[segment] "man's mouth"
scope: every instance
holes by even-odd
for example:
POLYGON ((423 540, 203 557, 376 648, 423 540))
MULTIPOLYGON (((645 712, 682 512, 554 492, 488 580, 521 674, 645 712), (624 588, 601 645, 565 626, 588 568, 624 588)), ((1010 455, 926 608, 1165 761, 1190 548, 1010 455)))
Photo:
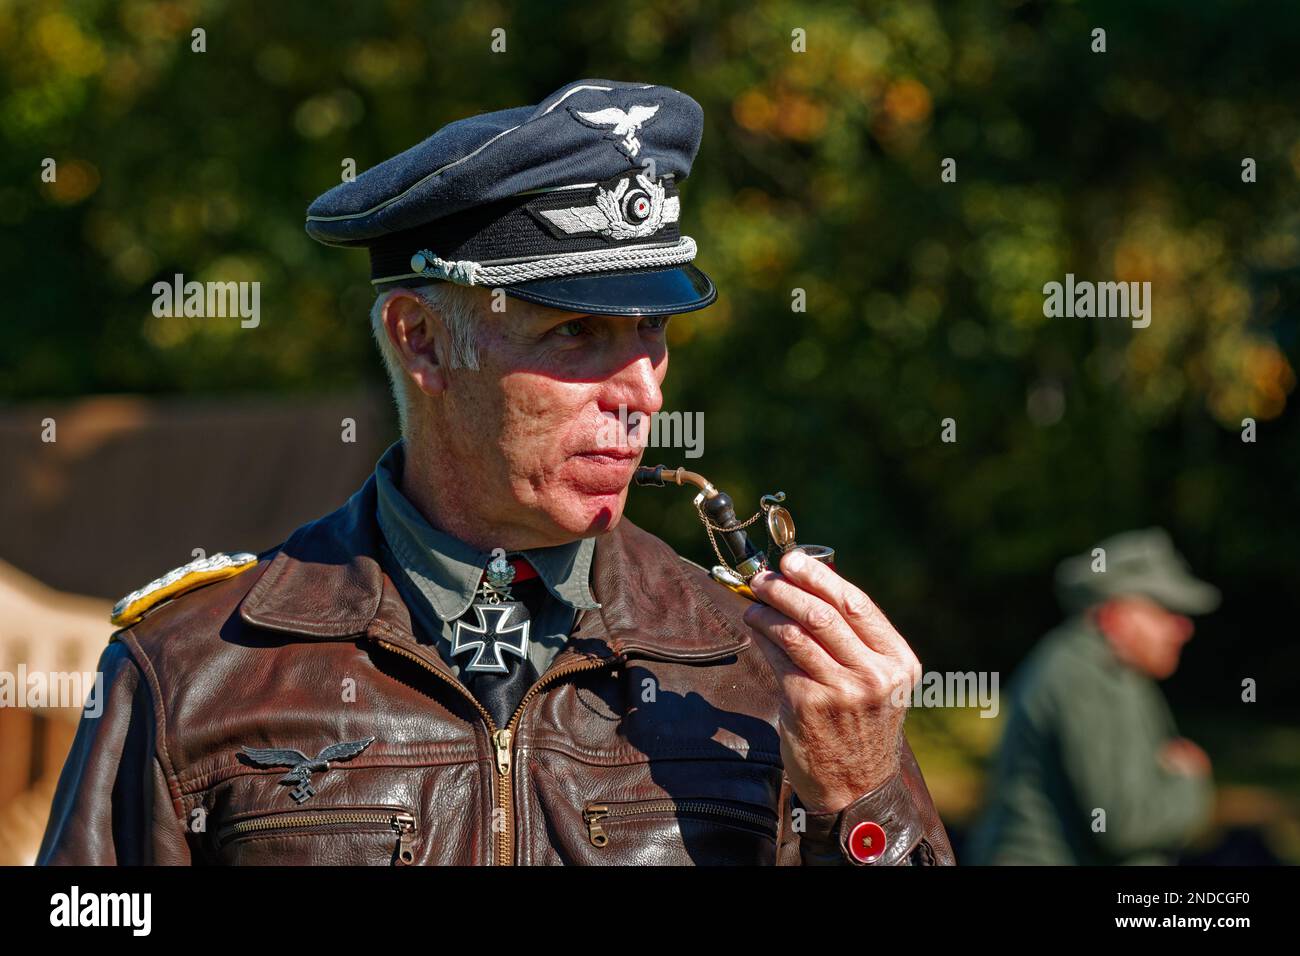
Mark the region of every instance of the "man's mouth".
POLYGON ((575 476, 578 486, 587 494, 604 496, 622 492, 629 485, 640 458, 640 450, 626 447, 594 449, 573 455, 571 461, 578 463, 575 476))
POLYGON ((639 458, 642 450, 629 447, 616 448, 596 449, 578 453, 576 457, 579 457, 600 463, 611 463, 616 464, 631 461, 639 458))

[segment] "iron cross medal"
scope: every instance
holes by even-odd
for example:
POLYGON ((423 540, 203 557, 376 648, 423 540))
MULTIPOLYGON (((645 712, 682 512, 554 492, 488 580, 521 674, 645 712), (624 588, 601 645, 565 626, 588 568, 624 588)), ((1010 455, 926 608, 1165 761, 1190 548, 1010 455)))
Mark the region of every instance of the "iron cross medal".
POLYGON ((479 598, 472 606, 477 618, 477 625, 472 625, 462 620, 456 621, 451 652, 453 657, 469 651, 475 651, 475 657, 463 668, 470 673, 508 673, 509 669, 502 656, 504 651, 526 659, 530 624, 524 603, 511 600, 510 587, 516 571, 499 551, 488 565, 478 594, 479 598))

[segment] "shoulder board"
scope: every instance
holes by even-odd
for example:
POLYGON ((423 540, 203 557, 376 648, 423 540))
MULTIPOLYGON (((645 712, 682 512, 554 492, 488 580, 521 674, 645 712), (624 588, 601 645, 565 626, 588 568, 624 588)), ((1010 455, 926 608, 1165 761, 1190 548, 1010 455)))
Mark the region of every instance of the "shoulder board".
POLYGON ((218 553, 192 561, 165 574, 119 600, 112 609, 110 620, 115 627, 125 627, 136 623, 152 608, 160 603, 210 583, 237 575, 254 566, 258 560, 255 554, 243 552, 231 553, 218 553))
POLYGON ((681 560, 707 573, 714 580, 736 593, 756 602, 757 599, 749 587, 740 576, 730 569, 721 565, 716 565, 710 570, 699 564, 681 555, 677 555, 681 560))

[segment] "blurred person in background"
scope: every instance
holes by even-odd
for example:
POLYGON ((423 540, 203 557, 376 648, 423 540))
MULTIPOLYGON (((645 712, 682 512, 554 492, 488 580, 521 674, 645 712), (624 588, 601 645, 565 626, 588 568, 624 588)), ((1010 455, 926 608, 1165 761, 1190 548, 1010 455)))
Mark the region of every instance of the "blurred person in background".
POLYGON ((1171 712, 1156 682, 1172 676, 1195 627, 1188 615, 1209 613, 1219 604, 1219 590, 1193 576, 1163 529, 1124 532, 1100 543, 1094 551, 1062 561, 1056 572, 1058 595, 1071 618, 1041 640, 1012 682, 1010 712, 991 776, 984 815, 973 831, 963 861, 975 864, 1168 864, 1208 819, 1212 802, 1211 763, 1203 749, 1178 733, 1171 712))

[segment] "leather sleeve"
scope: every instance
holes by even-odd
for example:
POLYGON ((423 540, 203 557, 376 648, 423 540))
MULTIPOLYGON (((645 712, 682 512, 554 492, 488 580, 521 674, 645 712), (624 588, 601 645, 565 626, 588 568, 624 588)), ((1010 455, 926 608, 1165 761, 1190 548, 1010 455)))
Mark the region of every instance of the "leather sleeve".
POLYGON ((83 714, 54 795, 51 811, 36 865, 95 865, 190 864, 191 858, 183 821, 177 816, 168 774, 157 748, 159 724, 148 677, 122 640, 113 640, 104 651, 97 666, 104 683, 101 697, 104 709, 96 716, 83 714))
POLYGON ((899 731, 899 771, 882 784, 837 813, 805 813, 805 830, 798 838, 799 863, 806 866, 825 865, 863 865, 849 852, 846 842, 854 827, 863 822, 875 822, 885 831, 886 847, 882 857, 870 865, 955 865, 955 859, 947 834, 904 733, 899 731))

